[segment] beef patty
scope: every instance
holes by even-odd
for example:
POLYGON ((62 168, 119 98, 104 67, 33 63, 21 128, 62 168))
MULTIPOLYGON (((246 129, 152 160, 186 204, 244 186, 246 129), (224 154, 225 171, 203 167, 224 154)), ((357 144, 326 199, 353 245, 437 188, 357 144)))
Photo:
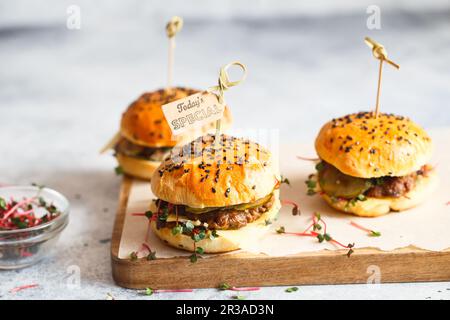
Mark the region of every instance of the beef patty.
POLYGON ((147 160, 156 161, 162 161, 171 149, 170 147, 165 147, 157 148, 141 146, 133 143, 124 138, 122 138, 116 145, 114 148, 115 152, 131 157, 147 160))
POLYGON ((420 170, 409 175, 400 177, 384 177, 378 182, 373 186, 366 191, 365 195, 369 197, 379 198, 386 197, 399 197, 403 196, 410 191, 415 187, 418 176, 422 175, 426 176, 430 169, 428 166, 423 166, 420 170))
MULTIPOLYGON (((215 230, 228 230, 239 229, 256 220, 271 208, 275 201, 275 197, 273 195, 267 202, 260 206, 243 210, 237 210, 232 208, 228 209, 219 209, 199 214, 192 213, 185 210, 185 206, 179 205, 169 205, 167 202, 157 199, 157 206, 160 201, 159 207, 162 208, 168 207, 172 208, 170 213, 174 213, 178 212, 179 217, 185 217, 193 221, 199 220, 200 222, 208 224, 208 229, 215 230)), ((175 226, 176 222, 167 222, 158 220, 157 225, 158 228, 165 227, 171 227, 175 226)))

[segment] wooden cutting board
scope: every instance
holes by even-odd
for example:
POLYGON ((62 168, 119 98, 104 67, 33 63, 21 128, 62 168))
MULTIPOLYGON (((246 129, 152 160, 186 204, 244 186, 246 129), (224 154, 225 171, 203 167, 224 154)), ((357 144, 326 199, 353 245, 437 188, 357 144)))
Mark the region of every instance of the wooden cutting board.
POLYGON ((160 258, 149 262, 145 258, 134 261, 127 259, 120 259, 118 255, 128 198, 132 182, 132 178, 124 177, 121 189, 119 204, 112 236, 111 253, 113 278, 118 285, 127 288, 142 289, 148 287, 156 289, 213 288, 224 282, 234 286, 264 286, 287 285, 367 283, 378 279, 382 282, 403 282, 446 281, 450 280, 450 250, 438 252, 427 251, 412 247, 403 248, 388 252, 369 248, 358 248, 348 259, 346 250, 333 251, 327 250, 299 254, 282 257, 272 257, 261 255, 241 253, 221 255, 203 259, 199 259, 196 263, 191 263, 187 258, 160 258))

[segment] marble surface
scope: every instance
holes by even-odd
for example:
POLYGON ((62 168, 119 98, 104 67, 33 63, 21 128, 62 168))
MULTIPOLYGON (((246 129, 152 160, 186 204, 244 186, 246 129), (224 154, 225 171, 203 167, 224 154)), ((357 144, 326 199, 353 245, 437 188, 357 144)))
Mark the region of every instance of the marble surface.
MULTIPOLYGON (((70 225, 63 234, 52 256, 33 267, 15 271, 0 271, 0 299, 106 299, 109 293, 117 299, 229 299, 233 293, 214 290, 197 290, 193 293, 159 294, 150 297, 115 286, 111 276, 109 246, 120 181, 113 172, 114 160, 111 156, 98 156, 98 150, 115 131, 124 108, 142 92, 164 86, 166 79, 166 41, 162 26, 171 15, 177 14, 185 17, 185 27, 177 39, 175 78, 178 84, 202 88, 216 84, 218 67, 236 59, 248 64, 249 74, 246 82, 226 94, 234 115, 236 128, 277 129, 282 141, 311 141, 322 123, 333 117, 357 110, 367 109, 374 104, 377 64, 361 39, 368 34, 387 46, 391 58, 401 65, 401 71, 385 68, 382 97, 382 109, 412 117, 427 128, 450 126, 449 104, 450 96, 450 7, 448 1, 437 1, 430 4, 400 1, 393 5, 380 0, 382 30, 367 30, 366 25, 368 3, 360 2, 337 7, 322 1, 315 5, 288 1, 278 6, 276 1, 222 1, 216 7, 203 1, 172 1, 168 6, 160 2, 127 1, 127 6, 117 1, 63 1, 28 1, 0 2, 0 184, 44 184, 65 194, 72 204, 70 225), (76 3, 81 9, 81 30, 66 29, 67 7, 76 3), (11 294, 10 288, 36 282, 40 287, 11 294), (80 282, 76 282, 78 269, 80 282)), ((285 293, 283 287, 264 288, 257 292, 244 294, 249 298, 300 299, 331 299, 336 298, 361 299, 450 299, 450 282, 405 284, 317 286, 303 286, 295 293, 285 293)))

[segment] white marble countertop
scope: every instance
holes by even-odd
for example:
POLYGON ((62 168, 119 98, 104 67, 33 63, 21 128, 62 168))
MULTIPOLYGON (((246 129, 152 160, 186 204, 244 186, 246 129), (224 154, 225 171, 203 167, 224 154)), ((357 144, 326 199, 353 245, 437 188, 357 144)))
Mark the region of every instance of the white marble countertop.
MULTIPOLYGON (((112 172, 116 162, 111 156, 98 156, 98 150, 115 131, 124 108, 143 91, 157 88, 165 85, 167 44, 163 30, 164 23, 173 14, 185 16, 185 27, 177 39, 175 78, 178 84, 201 88, 215 84, 219 66, 238 59, 248 65, 249 75, 245 83, 229 92, 226 99, 231 106, 237 128, 279 129, 282 141, 311 141, 323 123, 333 117, 357 110, 368 109, 374 102, 376 78, 376 63, 362 40, 366 34, 385 44, 392 59, 401 65, 401 71, 385 68, 382 97, 382 110, 410 116, 427 128, 450 126, 449 106, 450 96, 450 7, 447 1, 438 1, 429 7, 415 4, 405 8, 403 1, 393 8, 381 1, 382 29, 369 31, 366 27, 366 4, 349 5, 347 10, 326 6, 298 5, 292 0, 277 8, 276 1, 253 1, 246 5, 236 1, 221 1, 221 6, 208 5, 205 1, 192 1, 192 5, 175 2, 169 5, 131 1, 126 5, 111 1, 99 1, 95 5, 87 1, 17 1, 0 4, 0 184, 44 184, 65 194, 72 203, 71 221, 61 238, 53 255, 35 266, 15 271, 0 271, 0 299, 62 299, 106 299, 108 293, 118 299, 193 299, 228 299, 233 293, 214 290, 197 290, 193 293, 159 294, 148 298, 137 292, 116 287, 111 276, 109 246, 121 179, 112 172), (67 30, 66 25, 66 9, 71 4, 80 5, 82 22, 80 30, 67 30), (11 294, 10 288, 36 282, 40 287, 11 294), (81 282, 79 286, 70 286, 71 271, 79 269, 81 282)), ((264 288, 257 292, 245 293, 248 298, 301 299, 331 299, 336 298, 361 299, 450 299, 450 282, 405 284, 301 286, 296 293, 285 293, 283 287, 264 288)))

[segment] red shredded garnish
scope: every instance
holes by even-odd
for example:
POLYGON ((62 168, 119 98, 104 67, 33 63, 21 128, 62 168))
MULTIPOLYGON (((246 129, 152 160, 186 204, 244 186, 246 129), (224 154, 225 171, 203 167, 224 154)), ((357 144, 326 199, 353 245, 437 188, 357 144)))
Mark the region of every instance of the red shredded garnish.
POLYGON ((230 288, 229 289, 229 290, 234 291, 257 291, 261 289, 258 287, 232 287, 230 288))
POLYGON ((309 231, 316 223, 315 219, 313 217, 313 221, 303 232, 303 233, 307 233, 307 231, 309 231))
MULTIPOLYGON (((284 232, 284 234, 296 235, 297 236, 303 236, 316 237, 320 234, 319 233, 312 231, 310 232, 299 233, 291 232, 284 232)), ((330 242, 344 248, 351 248, 348 246, 344 245, 338 241, 332 238, 327 242, 330 242)))
POLYGON ((361 230, 365 231, 369 233, 373 231, 360 225, 352 221, 351 220, 350 225, 351 225, 361 230))
POLYGON ((152 252, 150 246, 146 243, 142 243, 142 247, 150 253, 152 252))
POLYGON ((20 252, 20 256, 23 257, 28 257, 33 256, 33 254, 27 251, 25 250, 27 249, 21 249, 20 252))
POLYGON ((154 289, 153 292, 154 293, 162 293, 179 292, 192 292, 195 290, 191 289, 176 289, 158 290, 154 289))
POLYGON ((446 204, 447 206, 450 205, 450 201, 449 200, 446 204))
POLYGON ((8 203, 4 198, 0 198, 2 205, 0 208, 0 230, 9 230, 24 229, 36 226, 43 223, 51 221, 60 215, 60 213, 54 205, 46 202, 43 198, 39 198, 37 197, 25 198, 21 201, 15 201, 12 197, 8 203), (42 208, 46 210, 46 214, 40 217, 35 216, 35 209, 42 208))
POLYGON ((308 161, 318 161, 321 159, 317 158, 313 158, 300 156, 297 156, 298 159, 308 161))
MULTIPOLYGON (((315 212, 312 218, 312 223, 302 232, 286 232, 283 227, 282 231, 278 233, 300 236, 315 237, 319 238, 319 242, 325 240, 333 244, 349 250, 347 254, 348 258, 353 252, 354 244, 345 245, 331 237, 331 236, 327 234, 327 225, 325 221, 315 212), (322 223, 324 230, 323 234, 313 231, 308 231, 313 227, 320 223, 322 223)), ((370 231, 372 234, 373 232, 371 229, 370 231)))
POLYGON ((343 244, 336 240, 332 238, 329 242, 333 243, 343 248, 347 248, 346 249, 352 248, 350 246, 346 245, 343 244))
POLYGON ((300 236, 304 236, 317 237, 318 233, 312 231, 310 232, 282 232, 285 234, 300 236))
POLYGON ((284 199, 286 200, 281 200, 281 203, 284 205, 291 205, 293 206, 292 213, 294 215, 299 215, 300 213, 299 205, 293 201, 292 200, 284 199))
POLYGON ((36 196, 32 198, 26 199, 22 201, 17 203, 16 205, 12 206, 9 210, 4 213, 3 214, 2 220, 6 220, 7 219, 18 209, 36 200, 36 196))
POLYGON ((276 178, 275 179, 275 184, 274 189, 279 189, 281 184, 281 181, 276 178))
POLYGON ((356 228, 366 232, 369 236, 377 237, 382 235, 381 234, 381 233, 367 228, 360 225, 352 221, 351 220, 350 225, 355 227, 356 228))
MULTIPOLYGON (((131 216, 133 216, 146 217, 146 213, 143 213, 139 212, 137 213, 131 213, 131 216)), ((155 221, 157 219, 157 215, 155 214, 153 214, 149 220, 151 221, 155 221)))
POLYGON ((27 289, 34 288, 40 286, 37 284, 31 284, 27 285, 24 285, 16 287, 10 290, 10 293, 14 293, 27 289))

